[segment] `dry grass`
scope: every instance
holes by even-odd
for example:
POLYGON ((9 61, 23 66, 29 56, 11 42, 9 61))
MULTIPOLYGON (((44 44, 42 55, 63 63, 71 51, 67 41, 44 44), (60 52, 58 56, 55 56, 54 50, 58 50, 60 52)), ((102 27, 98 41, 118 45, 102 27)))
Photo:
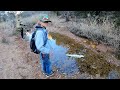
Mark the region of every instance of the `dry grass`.
POLYGON ((1 32, 9 36, 9 35, 13 34, 12 33, 15 29, 14 25, 12 21, 7 21, 9 22, 4 22, 0 23, 0 32, 1 32))
POLYGON ((102 21, 104 22, 100 24, 98 24, 96 20, 91 20, 91 21, 87 19, 84 19, 79 22, 77 22, 69 23, 69 30, 73 33, 79 36, 85 37, 93 40, 96 41, 103 43, 106 43, 107 45, 111 45, 116 48, 118 48, 119 44, 120 44, 119 39, 120 41, 120 36, 117 31, 120 31, 118 28, 115 28, 115 24, 111 21, 110 23, 110 20, 106 19, 102 21))
POLYGON ((39 14, 31 16, 30 17, 24 18, 21 19, 22 23, 26 25, 26 24, 31 23, 36 23, 39 17, 39 14))
MULTIPOLYGON (((47 10, 46 12, 38 14, 35 14, 26 18, 22 18, 21 20, 23 24, 28 25, 30 23, 35 23, 39 20, 39 16, 46 13, 47 15, 47 10)), ((48 14, 49 16, 49 13, 48 14)))

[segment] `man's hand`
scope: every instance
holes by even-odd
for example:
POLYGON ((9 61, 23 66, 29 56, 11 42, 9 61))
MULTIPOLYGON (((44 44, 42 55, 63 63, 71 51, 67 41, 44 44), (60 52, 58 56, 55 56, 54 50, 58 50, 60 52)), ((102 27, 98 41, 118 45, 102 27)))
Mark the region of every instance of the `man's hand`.
POLYGON ((26 32, 26 35, 29 36, 31 34, 28 32, 26 32))

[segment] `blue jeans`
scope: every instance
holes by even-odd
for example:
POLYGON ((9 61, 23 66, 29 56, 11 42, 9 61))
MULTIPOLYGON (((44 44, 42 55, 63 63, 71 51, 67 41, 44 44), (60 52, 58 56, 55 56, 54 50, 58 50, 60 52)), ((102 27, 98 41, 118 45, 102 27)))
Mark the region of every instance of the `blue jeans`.
POLYGON ((49 58, 49 54, 41 54, 40 52, 40 57, 41 67, 43 72, 48 75, 52 74, 52 68, 51 63, 49 58))

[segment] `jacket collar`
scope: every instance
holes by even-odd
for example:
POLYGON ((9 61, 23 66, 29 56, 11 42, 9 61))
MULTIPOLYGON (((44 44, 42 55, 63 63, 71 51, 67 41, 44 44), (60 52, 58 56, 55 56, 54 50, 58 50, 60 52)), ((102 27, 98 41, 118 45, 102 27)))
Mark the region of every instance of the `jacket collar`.
POLYGON ((46 27, 41 27, 40 25, 36 25, 38 26, 35 26, 35 28, 45 28, 46 30, 46 27))

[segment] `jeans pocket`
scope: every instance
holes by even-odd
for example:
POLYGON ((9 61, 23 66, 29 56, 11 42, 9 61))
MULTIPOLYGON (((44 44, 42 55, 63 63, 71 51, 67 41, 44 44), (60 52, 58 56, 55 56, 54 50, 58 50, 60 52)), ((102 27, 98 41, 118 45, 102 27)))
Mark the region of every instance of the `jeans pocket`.
POLYGON ((49 60, 49 54, 40 54, 42 55, 42 59, 45 60, 49 60))

